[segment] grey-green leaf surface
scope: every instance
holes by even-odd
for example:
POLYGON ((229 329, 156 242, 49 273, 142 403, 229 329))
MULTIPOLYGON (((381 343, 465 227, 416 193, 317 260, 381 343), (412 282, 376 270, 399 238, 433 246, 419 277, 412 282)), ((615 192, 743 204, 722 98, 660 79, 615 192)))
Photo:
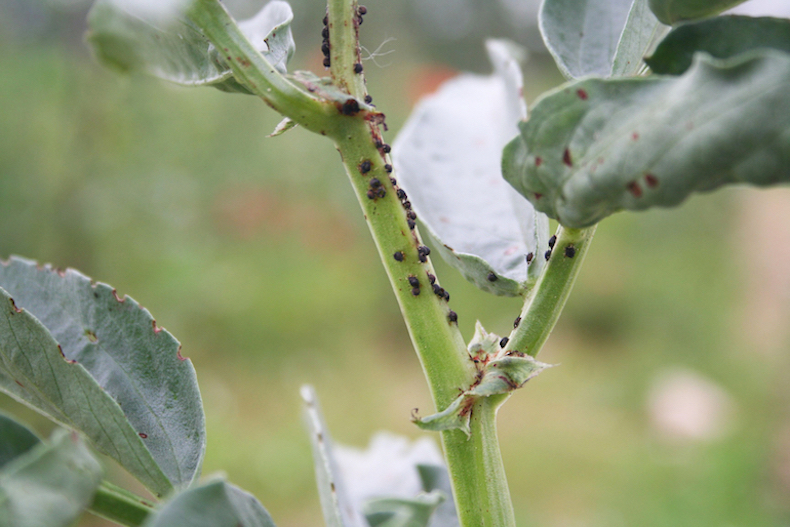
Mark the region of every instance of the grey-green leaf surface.
POLYGON ((655 74, 663 74, 680 75, 690 67, 695 53, 704 52, 718 59, 726 59, 759 48, 768 48, 790 53, 790 20, 777 18, 765 17, 757 18, 745 16, 721 16, 702 21, 684 24, 673 29, 662 41, 651 56, 645 60, 655 74))
POLYGON ((40 439, 34 432, 24 425, 9 416, 0 413, 0 471, 10 461, 28 451, 41 442, 40 439))
POLYGON ((528 282, 535 281, 545 263, 537 256, 539 246, 545 246, 548 236, 548 219, 538 213, 502 179, 500 164, 501 150, 517 130, 517 123, 526 117, 526 108, 521 95, 522 77, 512 45, 503 41, 490 41, 486 44, 495 72, 490 76, 462 75, 445 83, 438 92, 420 101, 393 145, 393 159, 399 183, 406 191, 414 209, 436 242, 436 251, 468 280, 483 290, 496 294, 513 296, 523 293, 528 282), (534 254, 529 265, 526 256, 530 253, 534 254))
POLYGON ((600 76, 625 75, 635 73, 642 65, 642 58, 657 35, 664 29, 647 7, 647 0, 544 0, 539 13, 539 27, 545 43, 555 60, 561 72, 568 78, 578 78, 588 76, 600 76))
MULTIPOLYGON (((91 9, 88 19, 89 27, 88 40, 97 58, 110 67, 126 72, 142 72, 183 86, 212 86, 223 91, 251 93, 244 85, 235 79, 224 57, 204 36, 187 14, 193 0, 182 0, 177 3, 171 16, 163 17, 144 8, 147 2, 138 3, 128 0, 98 0, 91 9)), ((238 23, 239 27, 250 41, 274 67, 283 72, 294 51, 294 43, 290 26, 293 16, 290 6, 287 2, 276 0, 265 5, 257 15, 250 19, 238 23)))
POLYGON ((2 304, 0 315, 0 389, 58 422, 83 431, 98 449, 116 460, 155 493, 162 495, 173 489, 187 486, 199 476, 205 445, 204 417, 194 367, 180 355, 180 344, 171 334, 157 326, 149 312, 129 297, 120 298, 110 286, 94 282, 74 270, 61 271, 18 258, 13 258, 0 266, 0 293, 2 304))
POLYGON ((453 496, 451 483, 447 469, 443 465, 423 464, 419 464, 417 468, 425 492, 440 491, 447 497, 436 509, 431 517, 429 527, 459 527, 459 522, 456 509, 452 497, 453 496))
POLYGON ((649 0, 649 7, 661 22, 668 25, 673 25, 681 21, 699 19, 714 16, 728 9, 746 1, 747 0, 649 0))
POLYGON ((327 527, 363 527, 365 523, 360 514, 353 506, 346 493, 332 449, 332 441, 323 418, 314 389, 310 386, 302 386, 301 391, 305 412, 305 420, 311 440, 319 498, 327 527))
POLYGON ((222 480, 216 480, 201 486, 191 488, 176 495, 154 514, 150 515, 142 527, 275 527, 273 520, 262 504, 252 495, 222 480))
POLYGON ((521 125, 521 134, 504 149, 503 172, 508 181, 539 209, 569 228, 586 227, 621 209, 640 210, 655 206, 668 207, 677 205, 693 192, 709 191, 728 183, 746 183, 763 187, 789 181, 790 173, 790 56, 771 50, 759 50, 725 61, 717 61, 701 54, 683 76, 615 79, 590 79, 562 86, 536 103, 531 120, 521 125))
POLYGON ((0 470, 0 525, 11 527, 69 527, 89 505, 102 477, 102 470, 100 465, 77 434, 60 429, 55 432, 50 442, 40 443, 24 454, 16 458, 0 470))
POLYGON ((365 504, 363 512, 370 527, 427 527, 434 512, 440 504, 446 500, 446 496, 441 491, 433 491, 411 499, 399 498, 382 498, 370 500, 365 504))

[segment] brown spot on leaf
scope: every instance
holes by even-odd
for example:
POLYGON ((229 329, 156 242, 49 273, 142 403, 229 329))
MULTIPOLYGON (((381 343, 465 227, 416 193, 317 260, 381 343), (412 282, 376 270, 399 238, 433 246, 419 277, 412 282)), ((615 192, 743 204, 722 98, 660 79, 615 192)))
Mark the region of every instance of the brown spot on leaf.
POLYGON ((536 156, 535 159, 535 166, 538 167, 542 164, 542 158, 538 156, 536 156))
POLYGON ((646 174, 645 176, 645 180, 648 187, 653 188, 657 187, 659 183, 658 179, 652 174, 646 174))
POLYGON ((85 333, 85 334, 89 341, 94 343, 98 341, 98 338, 96 334, 91 330, 86 328, 85 333))
POLYGON ((635 197, 638 198, 642 196, 642 190, 641 188, 636 181, 631 181, 627 186, 628 191, 635 197))
POLYGON ((157 334, 162 331, 162 328, 158 327, 156 321, 157 320, 152 320, 152 324, 154 333, 157 334))
POLYGON ((580 88, 576 92, 577 96, 582 100, 587 100, 588 98, 588 94, 585 90, 580 88))
POLYGON ((13 308, 16 313, 21 313, 22 311, 22 309, 18 308, 15 303, 13 299, 14 298, 9 298, 9 300, 13 308))
POLYGON ((15 379, 15 381, 20 387, 25 388, 25 386, 19 381, 15 379))
POLYGON ((181 345, 179 345, 177 352, 177 358, 182 361, 187 360, 186 358, 182 356, 181 351, 181 345))
POLYGON ((570 152, 568 148, 567 147, 564 151, 563 156, 563 163, 570 167, 572 167, 573 166, 570 152))
POLYGON ((145 439, 149 436, 148 435, 142 432, 138 433, 138 435, 143 439, 145 439))
POLYGON ((638 132, 633 132, 632 134, 632 138, 634 141, 638 140, 640 136, 639 136, 638 132))
POLYGON ((535 200, 536 198, 537 200, 541 199, 543 195, 540 193, 534 193, 535 200))

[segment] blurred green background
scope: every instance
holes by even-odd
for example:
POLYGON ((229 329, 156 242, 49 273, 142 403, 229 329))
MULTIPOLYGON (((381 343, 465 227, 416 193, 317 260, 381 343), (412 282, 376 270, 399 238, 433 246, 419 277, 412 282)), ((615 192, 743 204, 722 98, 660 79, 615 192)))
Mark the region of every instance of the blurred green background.
MULTIPOLYGON (((0 257, 16 254, 79 270, 136 298, 178 339, 197 369, 207 414, 208 442, 204 474, 220 472, 261 499, 281 527, 322 526, 307 438, 301 423, 298 386, 315 384, 336 441, 360 447, 380 428, 418 438, 409 418, 412 407, 430 412, 430 400, 395 301, 336 153, 327 141, 299 130, 267 140, 279 117, 253 97, 179 88, 150 79, 121 77, 95 64, 83 43, 85 1, 0 0, 0 257)), ((559 364, 519 391, 499 413, 501 443, 519 526, 790 526, 790 359, 787 321, 790 314, 790 192, 734 189, 692 199, 677 210, 618 215, 603 222, 564 314, 540 359, 559 364)), ((533 51, 524 71, 528 100, 562 81, 535 33, 535 2, 475 0, 370 0, 361 39, 368 50, 395 51, 365 62, 371 94, 388 117, 391 141, 418 97, 458 70, 487 71, 482 44, 484 34, 516 39, 533 51)), ((467 339, 477 317, 489 331, 507 335, 521 302, 480 293, 441 262, 435 262, 467 339)), ((294 1, 297 53, 291 68, 320 70, 321 1, 294 1)), ((47 434, 46 420, 0 394, 0 408, 16 413, 47 434)), ((255 12, 256 4, 227 2, 241 17, 255 12)), ((96 527, 106 523, 87 514, 80 525, 96 527)), ((117 469, 111 477, 122 484, 134 485, 117 469)))

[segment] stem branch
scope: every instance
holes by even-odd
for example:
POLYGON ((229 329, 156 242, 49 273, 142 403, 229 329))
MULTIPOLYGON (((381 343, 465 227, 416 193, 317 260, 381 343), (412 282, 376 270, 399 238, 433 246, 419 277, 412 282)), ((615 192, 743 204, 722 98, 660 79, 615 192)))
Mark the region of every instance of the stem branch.
POLYGON ((137 527, 143 524, 147 517, 153 510, 153 506, 144 499, 124 489, 106 481, 102 481, 88 510, 94 514, 111 521, 129 527, 137 527))

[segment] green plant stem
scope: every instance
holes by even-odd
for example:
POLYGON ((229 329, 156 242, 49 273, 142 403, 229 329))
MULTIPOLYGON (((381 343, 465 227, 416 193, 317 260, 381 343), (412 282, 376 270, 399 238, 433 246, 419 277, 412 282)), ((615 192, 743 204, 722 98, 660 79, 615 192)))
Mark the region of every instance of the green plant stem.
POLYGON ((581 267, 597 226, 597 225, 582 229, 558 228, 557 238, 548 263, 533 289, 530 291, 520 315, 520 321, 509 337, 508 349, 523 352, 535 357, 551 333, 561 313, 581 267))
MULTIPOLYGON (((427 274, 436 275, 430 260, 421 263, 418 249, 422 244, 418 229, 409 227, 405 210, 385 167, 390 159, 376 147, 376 139, 381 140, 378 125, 358 115, 342 117, 344 124, 335 140, 399 304, 412 341, 420 361, 437 409, 445 408, 464 389, 474 382, 476 372, 457 324, 451 318, 451 311, 446 301, 434 295, 427 274), (367 197, 374 177, 387 193, 382 197, 367 197), (418 278, 420 285, 416 296, 408 277, 418 278), (365 171, 368 162, 371 170, 365 171)), ((463 527, 507 527, 515 524, 495 427, 496 406, 492 400, 479 401, 472 411, 471 440, 460 430, 442 431, 442 441, 460 521, 463 527)), ((342 87, 358 99, 364 96, 364 77, 353 70, 359 58, 356 17, 357 4, 352 0, 328 0, 332 76, 336 85, 342 87)))
POLYGON ((102 481, 88 510, 96 515, 124 526, 135 527, 142 525, 148 516, 153 510, 153 506, 144 499, 124 489, 106 481, 102 481))
POLYGON ((196 0, 188 12, 188 16, 226 59, 236 77, 254 93, 262 98, 269 106, 308 130, 325 135, 329 134, 336 120, 337 109, 334 103, 323 100, 302 89, 283 75, 258 52, 243 34, 234 20, 218 0, 196 0))

